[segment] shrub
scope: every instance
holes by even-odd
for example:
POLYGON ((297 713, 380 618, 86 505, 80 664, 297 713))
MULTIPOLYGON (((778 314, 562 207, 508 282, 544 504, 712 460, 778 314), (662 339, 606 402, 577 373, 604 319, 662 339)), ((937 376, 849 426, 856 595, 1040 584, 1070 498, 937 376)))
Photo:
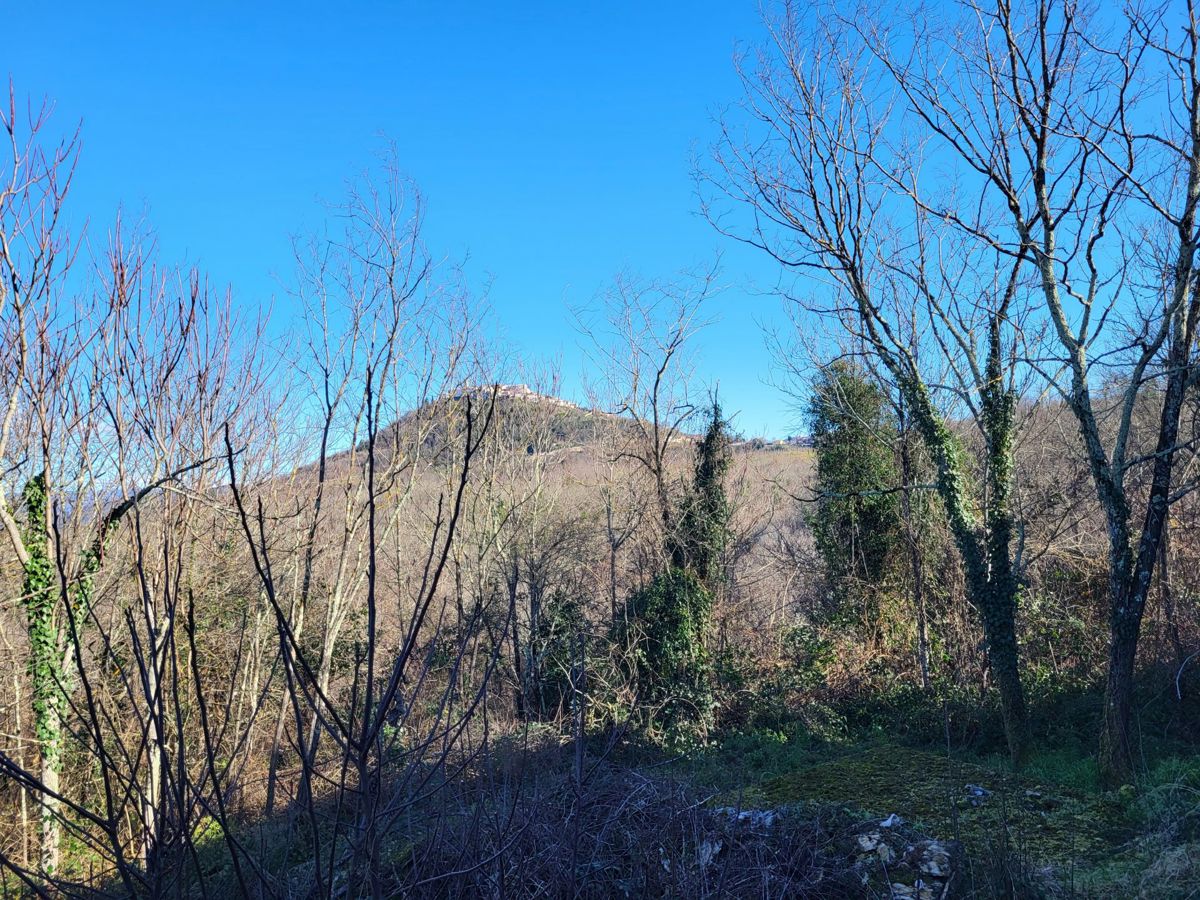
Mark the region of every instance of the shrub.
POLYGON ((844 588, 853 583, 882 584, 899 546, 899 511, 897 493, 884 493, 898 482, 892 443, 896 433, 896 424, 882 389, 864 372, 846 362, 837 362, 823 369, 817 379, 807 412, 817 460, 817 508, 811 520, 815 544, 825 563, 830 580, 844 588))
POLYGON ((649 734, 669 745, 683 745, 705 737, 713 725, 714 701, 712 663, 704 643, 712 608, 712 596, 692 571, 671 567, 629 598, 624 622, 618 625, 617 644, 625 649, 624 662, 626 678, 634 685, 640 708, 635 715, 649 734))

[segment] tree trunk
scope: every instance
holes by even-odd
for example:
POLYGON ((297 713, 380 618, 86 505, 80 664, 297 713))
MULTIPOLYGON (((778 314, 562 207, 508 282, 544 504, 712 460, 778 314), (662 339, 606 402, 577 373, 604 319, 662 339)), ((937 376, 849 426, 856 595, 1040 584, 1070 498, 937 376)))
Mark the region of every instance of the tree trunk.
MULTIPOLYGON (((53 752, 43 749, 41 762, 40 779, 44 790, 39 793, 39 815, 41 850, 40 855, 40 865, 44 874, 51 875, 58 871, 60 860, 61 824, 59 815, 60 803, 57 798, 61 787, 57 748, 53 752)), ((61 727, 56 709, 47 718, 46 728, 52 728, 57 733, 61 727)))
POLYGON ((512 661, 513 671, 516 684, 514 694, 516 715, 521 722, 527 719, 525 677, 521 663, 521 649, 518 619, 517 598, 519 590, 519 571, 514 557, 508 574, 509 612, 512 661))
POLYGON ((269 817, 274 811, 276 788, 281 752, 281 747, 289 701, 289 686, 285 683, 279 706, 270 752, 264 811, 264 815, 269 817))
POLYGON ((925 599, 923 562, 917 530, 914 526, 912 497, 913 479, 911 448, 909 444, 910 434, 904 403, 902 398, 898 408, 898 422, 901 434, 899 445, 900 449, 902 484, 902 510, 905 528, 905 536, 909 549, 914 604, 917 621, 917 653, 922 689, 927 691, 930 687, 928 648, 928 635, 925 599))
POLYGON ((981 393, 982 418, 987 446, 987 500, 985 506, 987 564, 985 573, 976 573, 976 578, 986 577, 982 609, 990 662, 1001 698, 1005 731, 1014 768, 1020 768, 1025 762, 1030 741, 1029 723, 1020 675, 1016 619, 1021 583, 1012 558, 1012 538, 1014 526, 1011 497, 1013 485, 1016 393, 1005 385, 1002 358, 1001 326, 1007 311, 1001 310, 991 321, 986 383, 981 393))
POLYGON ((1026 705, 1019 670, 1019 655, 1015 627, 1015 593, 998 585, 993 585, 987 602, 982 606, 989 661, 1001 699, 1003 723, 1013 766, 1019 770, 1026 760, 1030 741, 1030 733, 1026 705))
POLYGON ((55 874, 60 860, 61 825, 58 813, 59 807, 63 705, 65 684, 59 680, 65 669, 64 638, 56 617, 48 511, 46 478, 44 472, 27 481, 22 495, 28 514, 28 523, 23 536, 27 556, 22 587, 29 647, 29 669, 31 684, 34 730, 40 753, 40 778, 43 788, 39 793, 40 866, 45 874, 55 874))
POLYGON ((609 571, 610 583, 609 587, 610 599, 610 616, 611 618, 610 627, 615 628, 618 620, 617 579, 617 556, 618 548, 616 544, 610 541, 609 566, 609 571))
POLYGON ((1163 609, 1164 623, 1174 656, 1174 663, 1177 668, 1182 664, 1187 655, 1181 637, 1176 613, 1175 598, 1172 588, 1170 570, 1170 542, 1171 522, 1169 514, 1167 519, 1164 523, 1159 556, 1159 584, 1163 609))
MULTIPOLYGON (((277 790, 278 770, 282 754, 281 748, 290 700, 289 692, 291 687, 285 675, 282 694, 271 746, 264 813, 267 817, 273 813, 277 790)), ((293 639, 298 644, 303 633, 305 613, 305 606, 301 604, 295 616, 295 623, 293 627, 293 639)), ((290 656, 284 655, 284 665, 289 669, 293 681, 300 676, 293 669, 290 656)))
POLYGON ((994 347, 989 359, 989 383, 984 393, 984 430, 988 445, 988 498, 985 521, 981 525, 970 504, 959 459, 959 451, 955 437, 936 412, 925 385, 912 375, 898 380, 923 441, 931 454, 938 473, 938 491, 946 510, 949 526, 962 560, 969 599, 982 616, 989 660, 997 681, 1010 756, 1014 767, 1020 768, 1028 752, 1029 728, 1020 675, 1015 619, 1020 586, 1010 559, 1012 516, 1010 508, 1014 397, 998 381, 999 354, 994 347))
POLYGON ((529 607, 529 633, 527 653, 526 682, 532 687, 530 700, 536 699, 538 718, 544 718, 546 714, 544 691, 545 674, 542 670, 541 650, 539 643, 541 636, 541 612, 542 578, 532 567, 528 573, 529 607))
POLYGON ((149 653, 144 665, 143 686, 148 728, 147 739, 147 764, 145 790, 143 802, 143 836, 142 855, 146 871, 153 873, 158 867, 158 854, 161 820, 163 816, 163 779, 164 763, 163 704, 158 676, 160 658, 164 651, 161 645, 156 609, 150 599, 149 591, 144 589, 143 600, 146 620, 149 653))
POLYGON ((1134 665, 1140 625, 1140 615, 1136 618, 1127 615, 1120 621, 1114 620, 1110 644, 1109 665, 1105 696, 1099 760, 1101 774, 1106 784, 1116 786, 1129 782, 1133 775, 1135 759, 1131 725, 1134 665))
MULTIPOLYGON (((1131 715, 1136 652, 1144 611, 1170 510, 1173 466, 1184 397, 1191 368, 1189 364, 1197 315, 1200 311, 1200 299, 1194 292, 1185 311, 1181 333, 1173 336, 1167 359, 1169 373, 1162 406, 1151 479, 1141 533, 1133 566, 1115 565, 1110 579, 1111 607, 1110 660, 1100 747, 1100 767, 1102 779, 1111 786, 1128 783, 1133 776, 1134 766, 1131 715)), ((1176 277, 1178 282, 1191 285, 1184 273, 1190 273, 1190 256, 1196 249, 1188 243, 1185 265, 1181 258, 1176 277)), ((1200 189, 1194 182, 1192 190, 1200 189)))

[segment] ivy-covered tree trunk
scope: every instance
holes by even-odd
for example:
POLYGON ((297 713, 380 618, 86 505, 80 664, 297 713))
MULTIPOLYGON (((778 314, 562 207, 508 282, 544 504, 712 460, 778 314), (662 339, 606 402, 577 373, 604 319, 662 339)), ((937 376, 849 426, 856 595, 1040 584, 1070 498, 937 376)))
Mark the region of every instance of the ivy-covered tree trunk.
POLYGON ((1028 752, 1029 730, 1026 706, 1020 675, 1016 620, 1020 583, 1010 559, 1013 521, 1011 506, 1015 397, 1001 384, 999 354, 992 351, 988 361, 988 381, 982 392, 983 430, 986 443, 988 468, 985 519, 981 524, 972 510, 960 461, 961 452, 956 437, 936 411, 924 383, 912 376, 902 380, 900 385, 923 440, 937 468, 937 488, 946 509, 950 529, 963 562, 968 600, 979 610, 983 624, 988 657, 1000 697, 1007 741, 1013 766, 1021 767, 1028 752))
POLYGON ((707 647, 714 601, 713 589, 723 577, 723 556, 727 544, 730 513, 724 482, 731 463, 729 426, 714 398, 706 432, 696 449, 692 484, 680 512, 669 514, 664 550, 668 565, 644 588, 634 593, 627 603, 624 621, 614 624, 616 644, 627 647, 629 671, 646 724, 670 745, 683 746, 707 735, 713 724, 714 706, 712 661, 707 647))
POLYGON ((59 609, 50 544, 50 508, 47 478, 43 471, 29 480, 21 493, 27 516, 21 536, 25 556, 22 595, 26 613, 34 729, 41 760, 39 777, 43 790, 39 792, 40 867, 45 874, 54 874, 59 868, 61 853, 61 784, 64 719, 67 699, 73 683, 75 660, 70 632, 64 628, 60 613, 72 616, 76 628, 82 628, 92 600, 94 578, 102 563, 106 542, 122 517, 150 488, 121 503, 100 522, 93 541, 82 554, 67 597, 70 609, 59 609))
POLYGON ((62 743, 62 714, 63 694, 58 675, 62 658, 60 634, 56 619, 47 520, 47 495, 45 474, 38 474, 26 483, 22 494, 27 516, 23 539, 28 558, 25 564, 22 594, 26 613, 34 729, 41 761, 39 778, 44 789, 39 794, 40 865, 45 874, 55 873, 59 866, 61 829, 59 815, 59 803, 62 743))
POLYGON ((668 545, 668 556, 676 568, 691 568, 714 596, 719 593, 724 574, 723 569, 731 511, 725 488, 725 479, 731 464, 731 441, 728 424, 715 397, 709 412, 709 422, 703 437, 696 447, 692 485, 668 545))
POLYGON ((1013 565, 1011 547, 1014 523, 1011 503, 1014 460, 1013 448, 1015 435, 1015 394, 1004 386, 999 360, 1000 353, 998 323, 993 319, 993 347, 987 362, 987 381, 982 392, 982 410, 987 451, 987 502, 985 507, 987 557, 986 598, 981 605, 990 662, 1001 698, 1005 730, 1014 765, 1019 767, 1024 761, 1030 738, 1026 705, 1020 677, 1016 620, 1021 584, 1013 565))
POLYGON ((929 647, 923 551, 920 542, 918 522, 922 522, 924 518, 913 503, 914 479, 915 470, 911 442, 911 435, 904 401, 901 397, 897 410, 897 443, 901 492, 901 511, 904 524, 905 541, 908 550, 912 592, 917 629, 917 657, 923 691, 931 687, 930 677, 929 647))

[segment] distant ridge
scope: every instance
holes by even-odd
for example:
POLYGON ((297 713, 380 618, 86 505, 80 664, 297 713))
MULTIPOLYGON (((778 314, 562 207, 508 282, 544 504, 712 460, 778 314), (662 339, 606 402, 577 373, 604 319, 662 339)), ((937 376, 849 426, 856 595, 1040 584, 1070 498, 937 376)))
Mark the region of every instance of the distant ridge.
MULTIPOLYGON (((378 433, 375 439, 375 451, 380 462, 397 452, 407 455, 416 452, 446 460, 454 458, 463 423, 465 401, 471 399, 481 408, 495 397, 493 432, 502 443, 523 454, 569 451, 579 452, 600 446, 601 441, 627 438, 633 435, 633 420, 615 413, 583 406, 555 395, 540 392, 523 383, 484 383, 462 386, 429 401, 401 416, 378 433)), ((759 437, 735 439, 731 445, 736 452, 778 451, 811 448, 812 439, 800 434, 776 441, 759 437)), ((679 432, 685 444, 700 437, 690 432, 679 432)), ((350 450, 332 454, 331 460, 346 460, 350 450)), ((361 439, 355 447, 358 453, 366 451, 367 442, 361 439)))

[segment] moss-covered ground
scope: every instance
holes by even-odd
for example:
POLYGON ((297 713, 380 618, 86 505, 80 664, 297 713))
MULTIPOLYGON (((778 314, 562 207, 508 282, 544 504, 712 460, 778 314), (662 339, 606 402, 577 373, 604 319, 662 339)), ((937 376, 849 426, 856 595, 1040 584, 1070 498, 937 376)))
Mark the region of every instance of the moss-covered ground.
POLYGON ((751 791, 755 801, 774 807, 804 801, 838 803, 881 818, 895 814, 932 835, 961 840, 970 852, 982 852, 1002 841, 1039 862, 1065 864, 1099 861, 1135 837, 1136 821, 1124 797, 1104 794, 1086 794, 1040 779, 1025 777, 921 750, 896 745, 874 747, 767 780, 751 791))
MULTIPOLYGON (((706 749, 682 763, 688 777, 712 788, 715 803, 762 809, 815 805, 840 807, 862 820, 898 815, 918 831, 943 840, 961 840, 973 865, 1004 868, 1004 878, 1017 871, 1036 887, 1029 892, 1002 890, 997 896, 1200 898, 1200 762, 1186 726, 1189 711, 1151 697, 1142 707, 1142 764, 1135 783, 1110 792, 1100 786, 1094 748, 1099 694, 1057 692, 1035 705, 1035 745, 1027 765, 1017 774, 1009 764, 997 715, 990 708, 916 702, 909 694, 857 708, 843 704, 828 711, 814 730, 811 715, 723 734, 706 749)), ((991 896, 986 889, 970 896, 991 896)))

